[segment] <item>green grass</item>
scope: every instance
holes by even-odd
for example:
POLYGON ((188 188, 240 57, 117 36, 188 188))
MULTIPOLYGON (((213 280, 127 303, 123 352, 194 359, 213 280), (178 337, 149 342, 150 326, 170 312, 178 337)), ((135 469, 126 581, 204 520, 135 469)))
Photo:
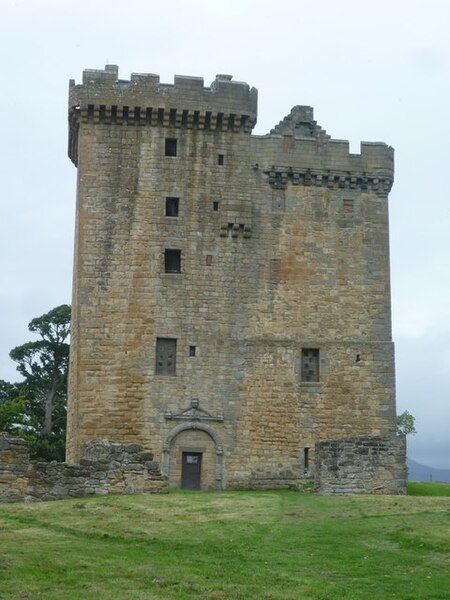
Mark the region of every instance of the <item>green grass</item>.
POLYGON ((71 600, 142 599, 315 600, 448 599, 450 587, 450 504, 447 497, 412 496, 400 497, 321 497, 293 492, 261 492, 187 493, 180 492, 162 496, 112 496, 44 503, 0 505, 0 600, 67 599, 71 600))
POLYGON ((407 482, 407 491, 408 495, 421 496, 450 496, 450 484, 437 482, 433 483, 417 482, 407 482))

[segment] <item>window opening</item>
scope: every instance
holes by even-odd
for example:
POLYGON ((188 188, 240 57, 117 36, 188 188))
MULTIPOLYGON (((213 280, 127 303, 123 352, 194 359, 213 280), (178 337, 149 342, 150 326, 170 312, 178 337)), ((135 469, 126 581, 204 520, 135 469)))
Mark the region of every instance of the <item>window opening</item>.
POLYGON ((181 250, 173 249, 165 249, 165 273, 181 273, 181 250))
POLYGON ((309 470, 309 448, 305 447, 304 450, 304 470, 305 472, 309 470))
POLYGON ((304 382, 315 382, 319 381, 319 349, 314 349, 308 348, 306 349, 302 349, 302 359, 301 380, 304 382))
POLYGON ((224 154, 218 154, 218 164, 219 166, 223 166, 224 164, 224 154))
POLYGON ((172 376, 176 376, 176 346, 177 340, 172 338, 157 338, 156 343, 156 353, 155 374, 172 376))
POLYGON ((179 209, 179 198, 177 197, 166 197, 165 208, 165 216, 170 217, 178 217, 179 209))
POLYGON ((196 356, 196 346, 194 345, 190 345, 189 348, 189 356, 192 357, 196 356))
POLYGON ((168 156, 173 156, 171 157, 177 156, 177 139, 173 138, 166 138, 165 143, 165 155, 168 156))
POLYGON ((218 211, 219 209, 219 202, 217 201, 213 201, 213 211, 218 211))
POLYGON ((348 213, 352 213, 354 210, 354 200, 352 199, 344 199, 343 202, 343 206, 344 212, 348 213))
POLYGON ((207 255, 206 256, 206 264, 207 266, 211 266, 212 264, 213 256, 209 254, 207 255))

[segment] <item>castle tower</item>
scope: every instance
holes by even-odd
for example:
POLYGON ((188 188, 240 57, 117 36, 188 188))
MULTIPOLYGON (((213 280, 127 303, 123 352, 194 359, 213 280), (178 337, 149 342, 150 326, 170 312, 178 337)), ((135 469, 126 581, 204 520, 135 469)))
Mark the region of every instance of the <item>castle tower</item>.
POLYGON ((334 140, 314 121, 312 108, 298 106, 266 136, 250 135, 256 119, 257 91, 227 75, 219 75, 209 88, 202 79, 176 76, 173 85, 161 84, 157 75, 133 74, 130 81, 118 80, 118 67, 107 65, 104 71, 84 70, 82 85, 69 84, 69 154, 78 171, 67 455, 68 462, 78 462, 81 442, 99 437, 119 442, 138 442, 153 452, 172 486, 208 489, 286 486, 312 474, 314 467, 314 444, 323 439, 395 432, 394 355, 391 342, 387 196, 393 181, 393 150, 382 143, 362 143, 360 154, 350 154, 348 141, 334 140))

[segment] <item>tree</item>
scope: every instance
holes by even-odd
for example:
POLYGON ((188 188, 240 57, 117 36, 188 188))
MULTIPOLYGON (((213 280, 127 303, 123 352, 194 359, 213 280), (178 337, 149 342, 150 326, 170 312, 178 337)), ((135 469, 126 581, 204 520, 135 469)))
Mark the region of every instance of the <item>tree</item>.
POLYGON ((404 411, 403 413, 397 416, 397 434, 400 435, 416 434, 415 423, 415 417, 408 412, 409 411, 404 411))
MULTIPOLYGON (((21 431, 32 442, 31 453, 40 458, 64 460, 66 420, 67 384, 69 353, 69 346, 67 342, 70 332, 70 305, 61 305, 43 315, 32 320, 27 327, 30 331, 39 335, 40 339, 28 342, 11 350, 10 356, 17 364, 17 369, 25 380, 18 384, 8 384, 17 388, 16 400, 22 403, 21 431)), ((9 389, 10 394, 8 401, 14 401, 13 389, 9 389)), ((5 392, 9 392, 6 385, 5 392)), ((5 413, 9 408, 5 407, 5 413)))
POLYGON ((24 406, 24 400, 21 395, 21 384, 13 384, 3 380, 0 380, 0 431, 5 431, 13 434, 18 433, 21 431, 24 420, 23 410, 24 406))

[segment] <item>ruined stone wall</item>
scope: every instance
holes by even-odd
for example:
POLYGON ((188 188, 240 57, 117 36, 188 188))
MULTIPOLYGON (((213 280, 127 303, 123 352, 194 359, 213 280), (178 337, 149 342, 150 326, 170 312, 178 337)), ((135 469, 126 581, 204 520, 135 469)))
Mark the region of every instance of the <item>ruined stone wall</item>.
POLYGON ((70 85, 70 154, 78 169, 76 234, 68 418, 68 461, 79 462, 81 443, 94 438, 111 438, 127 444, 136 440, 160 461, 173 486, 180 480, 180 448, 198 447, 200 435, 210 439, 204 446, 205 487, 211 487, 213 467, 216 487, 288 487, 305 478, 305 447, 310 461, 307 476, 314 470, 315 442, 327 438, 395 432, 394 353, 391 339, 387 194, 393 182, 393 152, 384 144, 363 144, 360 154, 349 154, 348 143, 332 139, 315 123, 310 107, 296 107, 268 136, 250 136, 256 117, 256 90, 222 75, 207 89, 198 78, 175 78, 175 85, 162 85, 154 75, 133 75, 128 83, 117 79, 117 70, 110 66, 104 71, 85 71, 82 85, 70 85), (157 338, 176 339, 176 373, 169 375, 155 372, 157 338), (304 347, 320 350, 319 381, 301 381, 301 358, 304 347), (181 272, 165 272, 165 249, 181 250, 181 272), (177 217, 165 215, 166 197, 180 198, 177 217), (165 156, 166 139, 177 139, 176 156, 165 156))
POLYGON ((21 501, 27 496, 29 461, 29 452, 26 442, 20 439, 7 436, 4 434, 0 433, 0 502, 14 502, 21 501))
POLYGON ((159 493, 167 491, 167 481, 160 473, 158 464, 153 461, 153 456, 147 452, 143 452, 141 446, 134 444, 122 445, 96 439, 83 446, 79 465, 72 465, 64 463, 30 461, 27 443, 19 439, 0 434, 0 502, 43 501, 86 496, 95 494, 106 495, 112 493, 159 493))
POLYGON ((406 467, 406 436, 394 436, 353 437, 336 440, 324 440, 316 444, 316 462, 314 492, 324 495, 343 494, 405 494, 407 474, 406 467))

